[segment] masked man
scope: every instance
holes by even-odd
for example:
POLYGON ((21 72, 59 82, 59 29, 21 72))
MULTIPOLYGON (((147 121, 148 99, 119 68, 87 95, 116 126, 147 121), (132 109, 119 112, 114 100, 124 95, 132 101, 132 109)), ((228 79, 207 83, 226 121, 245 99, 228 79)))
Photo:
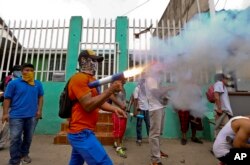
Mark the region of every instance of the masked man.
POLYGON ((100 108, 105 111, 112 112, 116 114, 120 117, 127 117, 124 111, 117 107, 113 106, 106 102, 109 97, 113 94, 118 92, 122 90, 122 81, 116 81, 111 84, 110 87, 100 94, 98 89, 94 88, 91 88, 87 85, 91 82, 96 80, 94 77, 97 67, 98 62, 102 62, 104 57, 96 56, 95 51, 89 50, 83 50, 79 55, 78 60, 80 68, 78 73, 74 74, 71 78, 68 85, 68 90, 70 99, 76 101, 72 108, 71 118, 69 120, 68 139, 72 147, 71 159, 69 163, 71 165, 83 165, 85 161, 88 164, 109 165, 113 164, 103 147, 93 132, 96 126, 98 119, 99 112, 100 108))
POLYGON ((2 122, 9 122, 10 136, 10 156, 9 165, 18 165, 22 163, 22 162, 26 163, 30 163, 31 159, 28 154, 29 154, 29 150, 31 145, 33 133, 37 123, 37 120, 41 118, 42 113, 43 97, 44 93, 42 85, 40 81, 34 79, 34 66, 28 63, 24 63, 21 68, 22 77, 11 81, 8 85, 4 94, 3 113, 2 122))

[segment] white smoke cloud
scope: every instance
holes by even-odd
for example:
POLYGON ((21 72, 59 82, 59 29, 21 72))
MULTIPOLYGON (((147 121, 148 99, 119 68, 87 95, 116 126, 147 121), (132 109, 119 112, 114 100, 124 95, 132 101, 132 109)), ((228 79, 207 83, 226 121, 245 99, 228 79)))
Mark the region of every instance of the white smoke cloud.
MULTIPOLYGON (((249 44, 250 38, 250 8, 242 11, 222 11, 216 14, 214 18, 210 19, 208 14, 202 14, 196 17, 188 24, 180 35, 174 37, 166 41, 155 38, 150 42, 152 42, 151 46, 152 52, 157 53, 163 60, 168 71, 174 72, 177 70, 188 70, 185 68, 190 68, 193 72, 199 70, 211 71, 215 71, 217 66, 222 66, 226 72, 234 70, 245 70, 246 66, 250 66, 250 48, 249 44)), ((244 77, 250 76, 249 74, 244 77)))
POLYGON ((156 38, 151 40, 151 52, 160 56, 162 69, 164 71, 173 73, 177 88, 171 98, 175 107, 192 110, 192 112, 196 112, 198 106, 202 112, 204 112, 205 104, 202 100, 198 101, 202 104, 192 105, 196 102, 191 95, 190 92, 191 87, 186 83, 181 83, 186 81, 185 75, 187 75, 191 72, 191 77, 192 83, 196 84, 200 83, 199 80, 201 70, 205 73, 215 73, 216 69, 221 66, 224 72, 236 71, 238 76, 250 79, 249 68, 250 70, 250 45, 249 47, 250 39, 250 8, 239 11, 235 11, 231 10, 227 11, 221 11, 216 14, 214 18, 210 18, 208 13, 202 14, 193 18, 179 35, 169 39, 166 41, 156 38))

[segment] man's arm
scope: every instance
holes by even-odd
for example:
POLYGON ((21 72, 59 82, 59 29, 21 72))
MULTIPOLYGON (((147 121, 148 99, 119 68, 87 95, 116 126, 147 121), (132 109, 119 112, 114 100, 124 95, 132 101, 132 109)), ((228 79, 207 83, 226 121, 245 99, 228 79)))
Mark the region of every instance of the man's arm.
POLYGON ((43 96, 40 96, 38 99, 38 110, 36 115, 37 119, 42 119, 42 114, 43 100, 43 96))
POLYGON ((3 124, 6 120, 8 123, 9 117, 9 111, 8 113, 11 102, 11 99, 4 99, 3 105, 3 109, 2 122, 3 124))
POLYGON ((105 103, 100 106, 100 107, 102 110, 115 113, 119 116, 124 117, 126 118, 127 116, 125 112, 126 111, 124 111, 117 107, 113 106, 110 104, 106 102, 105 103))
POLYGON ((216 111, 218 115, 222 114, 223 112, 221 108, 221 106, 220 93, 218 92, 214 92, 215 101, 216 107, 217 105, 217 110, 216 111))
POLYGON ((113 93, 110 97, 110 98, 112 101, 113 102, 123 110, 127 109, 126 108, 126 105, 125 105, 117 99, 114 95, 113 93))
POLYGON ((233 147, 236 148, 250 148, 250 144, 248 144, 248 140, 250 137, 250 126, 249 122, 241 121, 240 126, 240 127, 236 133, 236 135, 233 142, 233 147))
POLYGON ((89 112, 98 108, 106 102, 106 101, 113 93, 118 92, 122 90, 122 85, 121 81, 114 81, 116 82, 112 83, 110 87, 102 93, 100 95, 92 97, 91 93, 90 92, 87 94, 83 96, 78 100, 82 107, 88 112, 89 112))
POLYGON ((134 99, 133 111, 134 109, 133 113, 135 117, 138 113, 139 106, 138 103, 138 98, 134 98, 134 99))

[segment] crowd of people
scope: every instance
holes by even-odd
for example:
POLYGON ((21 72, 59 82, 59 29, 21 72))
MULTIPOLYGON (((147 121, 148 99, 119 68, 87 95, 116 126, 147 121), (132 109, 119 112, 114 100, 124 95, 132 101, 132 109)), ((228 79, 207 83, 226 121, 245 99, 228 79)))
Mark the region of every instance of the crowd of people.
MULTIPOLYGON (((103 57, 97 56, 95 52, 91 50, 85 50, 80 53, 78 58, 79 72, 75 73, 70 79, 68 86, 69 99, 78 101, 75 101, 71 111, 71 117, 69 118, 68 139, 72 147, 72 150, 69 165, 83 165, 85 162, 90 165, 111 165, 113 164, 111 159, 95 135, 94 130, 96 126, 100 109, 107 111, 112 113, 114 145, 115 150, 120 157, 127 158, 126 148, 123 144, 124 136, 126 130, 127 120, 126 92, 124 86, 126 82, 125 78, 112 82, 108 88, 101 93, 98 87, 90 88, 87 84, 96 80, 95 75, 98 63, 103 61, 103 57)), ((132 94, 133 106, 133 116, 137 116, 136 125, 136 145, 142 146, 142 125, 144 121, 149 143, 150 161, 151 165, 162 165, 161 158, 168 158, 168 154, 161 150, 161 136, 163 132, 165 124, 165 109, 167 105, 172 104, 179 118, 180 122, 181 144, 184 145, 187 143, 187 133, 190 123, 192 132, 191 141, 197 143, 203 143, 200 139, 196 137, 196 131, 202 130, 202 116, 198 113, 200 106, 196 103, 201 101, 202 95, 200 87, 190 81, 183 82, 189 87, 183 88, 163 84, 161 79, 162 75, 161 69, 156 71, 148 70, 142 73, 132 94), (183 97, 187 93, 188 97, 183 97), (177 99, 181 104, 176 101, 177 99)), ((3 136, 0 137, 0 149, 2 149, 10 137, 10 146, 9 150, 10 154, 9 165, 18 165, 22 163, 31 163, 32 159, 29 156, 29 151, 32 141, 32 137, 38 120, 42 118, 42 111, 44 90, 41 82, 34 79, 34 66, 28 62, 20 66, 16 64, 11 71, 11 75, 2 82, 1 93, 3 100, 3 109, 2 122, 5 126, 3 132, 3 136)), ((231 149, 236 148, 250 149, 250 118, 241 116, 233 117, 233 113, 230 103, 227 88, 227 77, 223 74, 217 74, 215 78, 214 91, 215 101, 214 105, 215 119, 215 139, 212 151, 215 156, 219 160, 221 165, 230 164, 231 160, 231 149)))

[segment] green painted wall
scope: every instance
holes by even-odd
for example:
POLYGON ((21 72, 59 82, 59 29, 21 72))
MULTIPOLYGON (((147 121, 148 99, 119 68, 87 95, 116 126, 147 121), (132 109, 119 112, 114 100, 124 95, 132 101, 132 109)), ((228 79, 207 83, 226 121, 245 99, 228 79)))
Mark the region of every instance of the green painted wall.
POLYGON ((36 129, 36 134, 57 134, 60 130, 60 125, 63 120, 64 119, 59 118, 58 115, 59 100, 59 96, 65 85, 65 82, 43 82, 44 92, 45 93, 44 98, 43 114, 43 118, 41 121, 40 119, 36 129))

